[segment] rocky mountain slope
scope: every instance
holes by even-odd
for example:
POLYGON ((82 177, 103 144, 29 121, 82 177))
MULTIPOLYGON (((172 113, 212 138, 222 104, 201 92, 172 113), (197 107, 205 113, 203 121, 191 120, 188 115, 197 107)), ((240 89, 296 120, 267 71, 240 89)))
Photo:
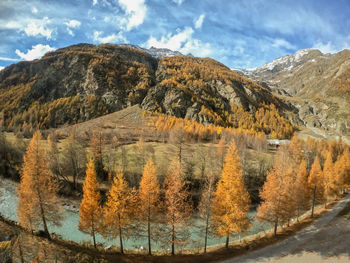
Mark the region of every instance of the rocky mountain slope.
POLYGON ((290 131, 289 122, 279 117, 279 113, 292 118, 294 109, 272 94, 269 90, 246 78, 232 71, 222 64, 214 60, 206 58, 196 58, 153 48, 148 51, 134 46, 122 46, 106 44, 97 46, 88 44, 79 44, 54 51, 45 55, 42 59, 14 64, 0 71, 0 112, 4 112, 5 124, 9 129, 23 129, 29 126, 33 128, 38 127, 42 129, 80 122, 120 110, 139 103, 143 109, 169 114, 179 117, 192 119, 206 124, 213 123, 225 126, 243 127, 249 129, 258 128, 254 123, 256 113, 260 108, 259 118, 273 118, 277 124, 285 123, 284 127, 290 131), (163 55, 177 55, 172 57, 163 57, 163 55), (273 104, 272 108, 267 106, 273 104))
POLYGON ((343 134, 350 134, 350 50, 344 50, 335 54, 324 54, 317 50, 300 50, 293 55, 289 55, 276 59, 270 63, 266 63, 263 67, 244 71, 245 75, 254 80, 269 88, 280 97, 293 104, 298 110, 299 117, 307 127, 316 127, 339 132, 343 134))

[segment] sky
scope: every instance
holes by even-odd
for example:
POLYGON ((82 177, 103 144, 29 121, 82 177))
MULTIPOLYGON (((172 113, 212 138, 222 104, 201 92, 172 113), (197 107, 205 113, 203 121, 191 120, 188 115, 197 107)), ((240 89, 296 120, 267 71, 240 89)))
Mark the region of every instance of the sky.
POLYGON ((0 70, 13 63, 39 58, 49 51, 79 43, 90 43, 94 44, 109 43, 121 44, 127 43, 147 48, 153 47, 166 48, 179 51, 185 55, 190 54, 201 57, 211 57, 232 68, 249 68, 258 67, 278 57, 295 53, 298 49, 316 48, 325 53, 334 53, 350 47, 350 0, 183 0, 0 0, 0 70))

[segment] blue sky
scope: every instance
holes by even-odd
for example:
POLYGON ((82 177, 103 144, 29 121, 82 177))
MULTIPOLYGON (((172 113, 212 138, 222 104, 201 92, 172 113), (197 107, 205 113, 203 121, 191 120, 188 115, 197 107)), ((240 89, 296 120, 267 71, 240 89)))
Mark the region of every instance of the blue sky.
POLYGON ((295 0, 291 1, 283 0, 45 0, 0 0, 0 69, 10 64, 23 60, 30 60, 41 57, 45 52, 77 43, 91 43, 95 44, 106 43, 129 43, 147 48, 152 46, 169 48, 186 54, 190 53, 196 56, 213 58, 232 68, 249 68, 260 66, 278 57, 288 54, 294 54, 298 49, 316 48, 325 53, 333 53, 350 47, 350 0, 295 0))

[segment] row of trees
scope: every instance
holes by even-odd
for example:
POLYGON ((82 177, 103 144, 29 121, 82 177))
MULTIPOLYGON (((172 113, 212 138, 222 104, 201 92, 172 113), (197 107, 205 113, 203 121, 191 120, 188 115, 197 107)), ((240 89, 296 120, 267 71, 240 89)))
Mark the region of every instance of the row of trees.
MULTIPOLYGON (((88 163, 87 175, 83 190, 84 194, 80 209, 80 220, 79 229, 91 235, 96 248, 95 234, 99 233, 106 237, 113 238, 119 237, 121 253, 123 253, 123 238, 139 234, 147 236, 149 254, 151 254, 151 240, 171 246, 171 253, 175 254, 175 245, 185 245, 189 240, 190 235, 188 230, 194 209, 192 201, 182 173, 182 169, 179 161, 176 157, 171 164, 166 179, 161 187, 156 176, 156 168, 151 158, 146 163, 140 184, 139 189, 132 189, 127 185, 122 173, 117 173, 114 178, 105 203, 102 208, 101 199, 94 166, 92 160, 88 163)), ((247 215, 250 205, 249 195, 244 184, 240 162, 235 144, 231 143, 226 156, 221 178, 218 182, 215 191, 215 178, 211 173, 207 178, 199 207, 199 212, 205 223, 205 236, 204 245, 206 251, 209 228, 213 229, 215 235, 226 238, 226 246, 228 247, 230 236, 235 233, 240 233, 249 227, 250 221, 247 215)))
POLYGON ((350 156, 349 147, 336 148, 341 145, 332 142, 328 144, 328 149, 323 152, 307 152, 307 146, 303 146, 301 141, 294 137, 289 147, 282 147, 277 153, 273 167, 268 174, 266 181, 260 194, 262 202, 258 209, 257 218, 274 224, 274 234, 276 235, 278 225, 289 225, 290 220, 296 218, 298 221, 300 215, 311 208, 311 216, 313 216, 315 205, 322 204, 326 205, 328 201, 342 194, 350 184, 350 156), (310 153, 313 160, 309 170, 307 162, 310 158, 310 153))
MULTIPOLYGON (((121 250, 123 254, 123 239, 137 233, 145 233, 148 239, 149 247, 149 253, 151 254, 151 240, 160 240, 171 247, 174 255, 176 245, 184 245, 189 241, 188 226, 193 213, 194 207, 186 185, 179 160, 175 158, 171 164, 165 182, 160 186, 156 173, 156 168, 151 158, 146 163, 138 190, 129 187, 121 172, 115 175, 107 197, 107 201, 102 206, 100 193, 96 175, 95 163, 91 158, 87 164, 86 177, 83 188, 83 199, 81 203, 79 229, 90 234, 96 247, 95 235, 99 233, 106 237, 113 238, 119 237, 121 250)), ((199 207, 206 226, 205 244, 207 244, 209 228, 215 229, 216 235, 226 237, 228 247, 229 237, 234 233, 244 231, 249 225, 247 214, 250 204, 249 195, 244 185, 240 162, 235 144, 231 143, 226 157, 221 179, 217 183, 217 188, 214 187, 216 180, 212 174, 208 177, 199 207)), ((36 132, 28 147, 24 160, 21 181, 18 191, 19 200, 18 211, 19 223, 30 230, 43 229, 45 234, 49 237, 48 222, 59 225, 62 219, 62 211, 57 201, 57 181, 47 165, 45 152, 41 144, 41 132, 36 132)))
MULTIPOLYGON (((229 124, 224 127, 223 126, 211 124, 205 125, 194 120, 191 120, 179 118, 165 114, 161 114, 157 113, 153 123, 158 132, 159 132, 164 138, 173 127, 181 126, 186 134, 187 138, 200 141, 214 140, 221 137, 224 134, 235 134, 239 133, 259 136, 268 135, 272 138, 285 139, 291 138, 294 132, 294 127, 288 120, 281 116, 276 108, 273 104, 269 105, 262 104, 262 107, 257 110, 254 116, 240 107, 230 104, 231 108, 232 114, 228 116, 228 120, 229 124)), ((147 115, 146 111, 143 115, 147 115)))
MULTIPOLYGON (((206 251, 208 236, 213 235, 226 238, 226 248, 229 244, 229 238, 234 234, 243 232, 249 228, 250 220, 247 215, 250 205, 250 198, 244 183, 242 167, 236 144, 232 140, 226 153, 220 178, 216 177, 211 171, 207 172, 198 207, 194 206, 179 158, 175 158, 170 165, 164 182, 160 185, 156 173, 156 167, 151 158, 146 162, 138 189, 129 186, 122 172, 115 173, 106 200, 103 204, 97 179, 96 160, 90 159, 87 163, 86 177, 83 188, 83 198, 81 203, 79 229, 84 232, 90 234, 96 247, 96 234, 99 233, 107 238, 119 238, 121 252, 124 252, 123 243, 125 238, 136 236, 145 236, 148 240, 148 252, 152 254, 152 241, 161 242, 166 247, 171 246, 171 251, 174 255, 176 246, 185 246, 189 241, 190 235, 188 230, 193 214, 198 212, 203 221, 204 251, 206 251)), ((278 225, 289 224, 290 219, 297 218, 311 207, 313 212, 315 205, 323 203, 340 194, 350 183, 350 157, 349 148, 329 143, 325 159, 320 152, 313 152, 311 169, 308 168, 308 158, 310 154, 300 140, 294 138, 290 146, 281 148, 276 155, 275 162, 260 193, 262 201, 257 214, 258 219, 272 223, 276 234, 278 225)), ((50 171, 46 159, 46 154, 41 143, 41 133, 36 131, 27 149, 23 164, 21 181, 18 191, 19 200, 18 213, 19 223, 30 230, 42 229, 49 238, 48 222, 60 225, 63 213, 57 201, 57 180, 50 171)))

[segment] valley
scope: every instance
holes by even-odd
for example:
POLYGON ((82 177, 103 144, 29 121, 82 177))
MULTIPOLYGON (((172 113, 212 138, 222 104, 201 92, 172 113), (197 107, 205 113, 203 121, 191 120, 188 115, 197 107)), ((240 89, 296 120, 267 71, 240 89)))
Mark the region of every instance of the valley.
MULTIPOLYGON (((145 49, 130 45, 100 45, 80 44, 49 52, 42 59, 14 64, 0 71, 0 109, 2 113, 0 143, 1 204, 0 208, 5 230, 19 227, 12 238, 14 245, 4 244, 4 251, 14 249, 18 260, 42 257, 49 261, 62 254, 50 251, 57 245, 68 255, 65 262, 72 258, 78 262, 101 260, 112 262, 116 259, 140 263, 147 253, 155 255, 146 259, 157 263, 172 255, 175 263, 185 257, 191 262, 204 259, 209 262, 216 259, 232 261, 254 258, 259 248, 267 246, 265 252, 292 241, 279 241, 312 223, 326 205, 342 198, 348 189, 350 165, 347 113, 348 95, 330 91, 329 85, 346 75, 346 52, 336 55, 324 55, 318 51, 302 50, 255 69, 236 72, 212 59, 187 56, 169 50, 145 49), (316 70, 312 64, 330 59, 324 67, 323 81, 317 83, 317 87, 324 86, 321 93, 312 90, 313 83, 299 84, 311 74, 303 76, 301 72, 316 70), (257 251, 237 258, 228 259, 251 248, 257 251), (49 196, 43 203, 37 193, 49 196), (26 246, 36 249, 25 252, 26 246)), ((341 90, 343 84, 334 88, 341 90)))

